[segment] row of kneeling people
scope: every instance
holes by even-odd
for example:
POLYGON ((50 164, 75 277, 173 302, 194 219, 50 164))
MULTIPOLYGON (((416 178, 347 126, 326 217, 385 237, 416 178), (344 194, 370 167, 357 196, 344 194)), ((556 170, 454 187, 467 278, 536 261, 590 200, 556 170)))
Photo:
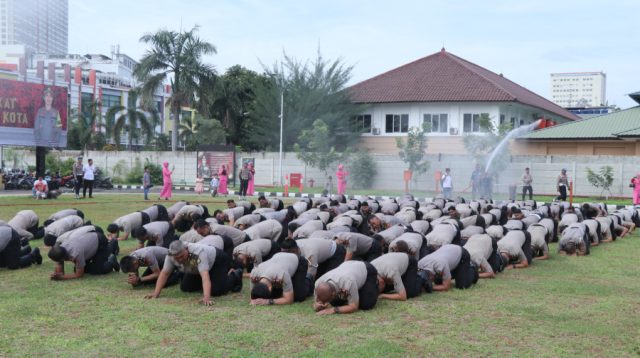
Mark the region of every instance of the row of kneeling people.
MULTIPOLYGON (((212 296, 241 290, 243 273, 251 279, 251 304, 285 304, 303 300, 315 293, 314 308, 321 313, 343 313, 373 308, 378 298, 405 300, 423 292, 445 291, 454 285, 458 288, 469 288, 480 277, 491 277, 505 268, 525 268, 535 259, 549 258, 548 242, 559 240, 560 254, 587 255, 592 246, 624 236, 635 227, 638 217, 636 209, 622 209, 609 214, 603 205, 588 204, 575 208, 563 202, 537 207, 534 201, 498 203, 477 200, 466 204, 462 198, 450 201, 438 198, 429 203, 420 203, 409 195, 394 199, 381 201, 365 198, 347 200, 343 197, 300 200, 287 208, 278 200, 259 199, 258 208, 250 202, 228 202, 228 208, 209 216, 206 207, 180 202, 167 209, 162 221, 132 220, 133 214, 119 219, 110 226, 106 244, 123 239, 122 233, 129 233, 139 240, 140 248, 122 259, 119 264, 122 271, 129 274, 127 280, 133 287, 155 282, 155 291, 146 297, 157 298, 164 287, 176 283, 185 291, 202 291, 204 304, 210 304, 212 296), (147 268, 141 276, 138 272, 141 267, 147 268)), ((78 263, 76 250, 67 250, 63 258, 78 263)), ((81 256, 91 256, 91 251, 81 256)))

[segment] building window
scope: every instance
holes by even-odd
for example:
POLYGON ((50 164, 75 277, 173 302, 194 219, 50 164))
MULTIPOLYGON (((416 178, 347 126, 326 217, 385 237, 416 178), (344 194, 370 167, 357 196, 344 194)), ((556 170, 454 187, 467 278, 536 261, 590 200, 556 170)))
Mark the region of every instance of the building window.
POLYGON ((503 125, 505 123, 506 119, 506 118, 504 114, 500 114, 500 125, 503 125))
POLYGON ((468 133, 471 132, 479 132, 481 131, 480 126, 480 120, 481 116, 487 116, 488 118, 488 113, 473 114, 471 113, 467 113, 463 114, 463 128, 464 132, 468 133))
POLYGON ((361 131, 363 133, 371 133, 372 123, 372 119, 370 114, 366 114, 362 115, 358 115, 355 117, 356 129, 361 131))
POLYGON ((108 109, 115 106, 119 106, 121 105, 121 101, 120 96, 110 95, 106 95, 105 93, 102 97, 102 104, 103 108, 108 109))
POLYGON ((385 129, 386 133, 407 133, 408 129, 409 115, 407 114, 386 114, 386 124, 385 129))
POLYGON ((424 114, 423 118, 424 122, 428 124, 428 132, 435 133, 448 133, 448 114, 442 113, 440 114, 424 114))

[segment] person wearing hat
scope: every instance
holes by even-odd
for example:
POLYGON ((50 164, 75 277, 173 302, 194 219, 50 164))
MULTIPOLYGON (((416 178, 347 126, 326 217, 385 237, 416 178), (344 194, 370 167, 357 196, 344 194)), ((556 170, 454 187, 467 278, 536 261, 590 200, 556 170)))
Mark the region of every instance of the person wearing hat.
POLYGON ((568 181, 567 170, 563 168, 557 178, 557 189, 559 193, 559 196, 555 199, 562 201, 566 201, 567 195, 567 189, 569 185, 568 181))
POLYGON ((159 297, 171 274, 176 269, 184 274, 180 284, 180 289, 184 292, 192 292, 203 291, 203 296, 200 302, 207 306, 214 304, 211 297, 224 295, 230 291, 239 292, 242 288, 242 269, 231 270, 232 266, 231 258, 221 250, 211 246, 188 243, 178 240, 171 243, 162 269, 156 282, 155 291, 144 297, 148 299, 154 299, 159 297))
POLYGON ((44 89, 43 98, 44 106, 38 109, 35 117, 33 131, 34 129, 34 137, 36 146, 49 147, 56 147, 60 146, 60 139, 62 127, 61 118, 57 109, 53 108, 53 93, 52 88, 48 87, 44 89))
POLYGON ((445 199, 451 199, 452 195, 453 185, 452 178, 450 172, 450 168, 446 168, 444 173, 441 178, 441 185, 443 194, 445 199))
POLYGON ((76 199, 80 199, 80 188, 82 187, 83 183, 84 167, 82 162, 84 157, 81 156, 77 157, 77 161, 74 163, 72 168, 73 174, 75 180, 74 187, 76 198, 76 199))

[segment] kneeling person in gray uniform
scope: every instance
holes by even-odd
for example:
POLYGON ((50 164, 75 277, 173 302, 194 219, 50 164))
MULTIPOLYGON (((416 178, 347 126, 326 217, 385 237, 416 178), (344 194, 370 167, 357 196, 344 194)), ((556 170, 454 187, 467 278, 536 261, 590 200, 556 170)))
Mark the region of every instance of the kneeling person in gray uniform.
POLYGON ((497 244, 488 234, 478 234, 470 237, 467 241, 464 247, 469 253, 471 260, 474 264, 480 270, 479 274, 479 278, 495 278, 495 272, 489 261, 493 255, 496 255, 497 244))
MULTIPOLYGON (((120 268, 123 273, 129 273, 127 282, 134 287, 137 287, 146 284, 155 284, 163 266, 169 249, 159 246, 150 246, 142 248, 136 250, 129 255, 122 258, 120 262, 120 268), (140 277, 139 273, 139 267, 146 267, 146 269, 140 277)), ((180 276, 178 272, 174 270, 171 274, 164 287, 168 287, 179 282, 180 276)))
POLYGON ((154 299, 159 297, 170 276, 175 268, 184 274, 179 287, 184 292, 203 292, 203 298, 199 301, 207 306, 214 304, 211 297, 225 294, 230 291, 239 292, 242 287, 242 269, 232 270, 231 258, 222 251, 214 247, 183 242, 178 240, 171 243, 163 268, 157 280, 154 292, 144 297, 150 299, 154 299))
POLYGON ((477 282, 478 276, 477 268, 471 264, 469 252, 461 246, 452 244, 445 244, 436 251, 422 258, 418 263, 419 274, 424 280, 433 282, 433 291, 448 291, 451 287, 452 280, 455 279, 455 287, 459 289, 469 288, 477 282))
POLYGON ((363 234, 352 232, 341 232, 336 235, 335 242, 339 245, 343 245, 346 249, 345 261, 351 260, 355 258, 370 262, 382 255, 382 247, 379 241, 363 234))
POLYGON ((313 280, 327 272, 339 266, 344 260, 346 252, 345 248, 341 245, 336 244, 336 242, 319 238, 311 238, 296 240, 288 239, 283 241, 281 245, 281 251, 293 253, 305 257, 308 262, 308 268, 307 272, 313 280))
POLYGON ((313 307, 316 312, 320 315, 335 314, 345 314, 354 312, 358 310, 369 310, 374 308, 377 302, 378 293, 377 270, 370 263, 358 261, 346 261, 335 269, 328 272, 316 280, 314 293, 315 297, 313 307))
POLYGON ((147 246, 158 246, 168 248, 171 242, 175 240, 175 231, 172 224, 167 221, 155 221, 157 222, 152 222, 134 230, 132 234, 138 241, 138 247, 142 249, 147 242, 147 246))
POLYGON ((518 231, 509 231, 502 239, 498 241, 498 250, 503 259, 506 268, 524 268, 528 267, 533 258, 532 256, 531 243, 531 237, 528 232, 518 231))
MULTIPOLYGON (((277 242, 267 239, 258 238, 241 244, 233 249, 233 258, 235 262, 235 267, 246 269, 246 272, 251 272, 253 268, 258 266, 264 261, 269 259, 278 252, 280 252, 280 248, 277 242)), ((248 273, 244 275, 248 277, 248 273)))
POLYGON ((371 265, 375 267, 377 272, 379 298, 404 301, 410 298, 419 296, 422 290, 424 283, 423 279, 417 273, 417 262, 415 258, 405 253, 398 252, 394 253, 388 253, 381 256, 371 262, 371 265))
POLYGON ((94 275, 100 275, 107 274, 114 271, 119 271, 119 265, 116 256, 110 252, 108 240, 101 231, 88 231, 76 229, 75 234, 71 235, 62 242, 57 242, 51 249, 48 254, 49 258, 56 262, 55 272, 51 274, 51 280, 65 280, 81 278, 85 272, 94 275), (75 266, 75 272, 72 274, 65 274, 64 265, 65 261, 73 262, 75 266))
POLYGON ((581 223, 575 223, 570 225, 562 232, 562 236, 558 245, 558 251, 560 255, 575 256, 583 256, 589 254, 589 246, 590 242, 586 230, 586 226, 581 223))
POLYGON ((304 301, 309 294, 311 287, 311 277, 307 273, 308 262, 305 258, 292 253, 281 252, 276 254, 270 259, 252 270, 251 275, 251 297, 250 304, 255 305, 281 305, 304 301))
POLYGON ((13 228, 7 225, 8 226, 0 226, 0 267, 6 267, 11 270, 31 266, 32 263, 41 264, 42 262, 42 257, 38 248, 31 249, 29 245, 22 246, 21 241, 21 235, 13 228))

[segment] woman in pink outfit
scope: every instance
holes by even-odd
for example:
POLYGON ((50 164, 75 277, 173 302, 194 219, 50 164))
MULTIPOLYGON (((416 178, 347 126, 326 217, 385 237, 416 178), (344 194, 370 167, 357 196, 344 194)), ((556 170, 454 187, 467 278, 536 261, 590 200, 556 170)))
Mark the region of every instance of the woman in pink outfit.
POLYGON ((174 168, 173 167, 170 171, 168 167, 169 162, 163 162, 163 167, 162 171, 163 177, 163 188, 160 194, 160 199, 164 198, 165 200, 169 200, 170 197, 171 199, 172 193, 172 180, 171 176, 173 172, 174 168))
POLYGON ((227 187, 228 175, 227 169, 225 165, 223 164, 219 170, 218 173, 219 177, 219 181, 218 194, 221 194, 226 196, 228 193, 227 187))
POLYGON ((633 192, 633 205, 640 205, 640 173, 638 173, 635 177, 631 179, 631 185, 632 183, 634 189, 633 192))
POLYGON ((247 193, 247 195, 251 196, 254 195, 254 183, 255 171, 253 163, 249 163, 249 165, 248 167, 251 174, 250 173, 250 178, 248 182, 247 193))
POLYGON ((343 166, 344 165, 340 164, 338 166, 338 170, 336 171, 337 185, 337 192, 340 196, 345 194, 346 184, 346 179, 349 173, 349 172, 345 171, 343 166))

